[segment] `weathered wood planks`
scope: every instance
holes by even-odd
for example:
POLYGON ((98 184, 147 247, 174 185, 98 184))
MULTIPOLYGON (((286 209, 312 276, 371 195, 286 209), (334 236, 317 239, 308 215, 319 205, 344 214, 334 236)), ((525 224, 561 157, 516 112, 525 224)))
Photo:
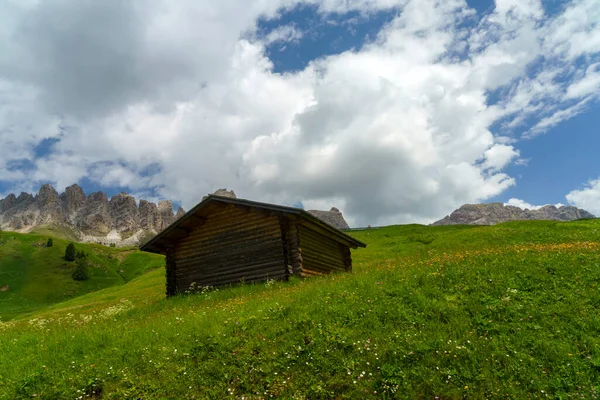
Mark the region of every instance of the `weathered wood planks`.
POLYGON ((325 275, 337 271, 350 271, 352 267, 350 248, 364 247, 364 244, 299 209, 237 199, 210 196, 142 247, 143 250, 166 254, 166 291, 168 296, 207 286, 216 286, 244 282, 257 282, 273 279, 287 280, 290 275, 305 276, 325 275))
POLYGON ((190 235, 176 242, 172 257, 175 261, 176 292, 188 291, 193 282, 194 287, 215 286, 243 281, 255 281, 286 278, 287 271, 279 217, 274 215, 270 216, 251 209, 224 206, 208 215, 201 229, 193 231, 190 235))

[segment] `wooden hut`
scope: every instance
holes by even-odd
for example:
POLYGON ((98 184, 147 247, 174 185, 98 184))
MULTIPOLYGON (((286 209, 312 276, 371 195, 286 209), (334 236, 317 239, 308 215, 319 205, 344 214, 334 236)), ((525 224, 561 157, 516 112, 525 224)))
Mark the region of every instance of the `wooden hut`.
POLYGON ((271 279, 286 280, 290 275, 306 276, 327 274, 334 271, 351 271, 352 265, 350 249, 367 245, 338 230, 301 209, 239 199, 210 195, 167 228, 141 247, 141 250, 166 255, 167 296, 204 286, 215 286, 240 282, 256 282, 271 279))

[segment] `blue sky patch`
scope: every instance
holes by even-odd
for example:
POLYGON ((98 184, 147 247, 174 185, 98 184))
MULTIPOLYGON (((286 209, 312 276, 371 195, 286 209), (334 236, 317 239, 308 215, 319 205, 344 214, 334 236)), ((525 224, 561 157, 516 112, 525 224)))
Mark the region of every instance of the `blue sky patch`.
POLYGON ((263 37, 278 27, 291 25, 303 35, 299 40, 285 43, 275 42, 267 47, 267 54, 274 64, 274 72, 291 72, 304 69, 310 61, 323 57, 352 50, 359 50, 366 43, 375 40, 381 28, 398 14, 397 10, 369 13, 351 12, 347 14, 330 14, 324 15, 317 12, 317 6, 303 5, 283 13, 278 19, 262 20, 258 22, 258 36, 263 37))

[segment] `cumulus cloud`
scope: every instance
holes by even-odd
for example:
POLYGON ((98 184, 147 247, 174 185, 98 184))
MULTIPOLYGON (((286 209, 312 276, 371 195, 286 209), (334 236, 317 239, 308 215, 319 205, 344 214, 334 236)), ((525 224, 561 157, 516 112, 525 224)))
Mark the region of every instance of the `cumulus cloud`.
MULTIPOLYGON (((537 210, 549 204, 541 205, 533 205, 523 200, 516 198, 512 198, 508 200, 509 201, 503 204, 507 205, 514 206, 522 209, 537 210)), ((554 204, 554 206, 558 208, 563 206, 565 205, 561 203, 554 204)))
POLYGON ((600 179, 595 179, 589 181, 584 187, 572 191, 566 196, 568 203, 579 208, 582 208, 597 216, 600 216, 600 179))
POLYGON ((517 183, 503 168, 520 160, 515 144, 523 131, 532 136, 579 112, 593 98, 597 68, 585 56, 598 54, 600 29, 592 18, 600 12, 597 1, 575 1, 556 17, 546 17, 540 1, 497 0, 495 9, 479 17, 461 0, 248 1, 242 6, 235 0, 166 2, 118 1, 90 2, 68 1, 25 2, 10 0, 0 18, 0 104, 9 106, 0 108, 0 179, 15 186, 51 180, 61 189, 85 176, 100 186, 122 186, 139 193, 157 193, 191 207, 206 193, 221 187, 232 188, 243 197, 289 204, 299 202, 322 209, 337 206, 357 225, 432 221, 462 204, 487 200, 517 183), (275 20, 298 5, 312 4, 319 14, 389 12, 391 17, 375 37, 358 49, 315 59, 299 72, 275 73, 268 49, 271 44, 302 40, 303 34, 290 25, 282 25, 258 38, 258 20, 275 20), (48 154, 35 158, 34 149, 44 137, 60 139, 48 154), (20 159, 31 160, 34 168, 23 177, 10 163, 20 159), (583 63, 585 74, 574 73, 576 62, 583 63), (570 76, 567 84, 557 77, 570 76))
POLYGON ((489 168, 493 170, 502 170, 506 166, 513 160, 519 156, 519 151, 510 146, 502 144, 497 144, 492 147, 484 152, 484 160, 483 164, 484 168, 489 168))

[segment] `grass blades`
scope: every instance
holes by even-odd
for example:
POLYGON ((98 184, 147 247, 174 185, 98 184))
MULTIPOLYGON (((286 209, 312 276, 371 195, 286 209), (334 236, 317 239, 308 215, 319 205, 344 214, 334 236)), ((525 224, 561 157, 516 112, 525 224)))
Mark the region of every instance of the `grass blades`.
POLYGON ((535 221, 503 224, 495 227, 449 227, 397 226, 352 232, 369 246, 353 253, 354 273, 208 290, 192 295, 164 299, 164 269, 153 270, 126 283, 74 298, 31 315, 0 324, 0 398, 145 398, 296 398, 301 399, 350 398, 597 398, 600 387, 600 220, 563 223, 535 221))

